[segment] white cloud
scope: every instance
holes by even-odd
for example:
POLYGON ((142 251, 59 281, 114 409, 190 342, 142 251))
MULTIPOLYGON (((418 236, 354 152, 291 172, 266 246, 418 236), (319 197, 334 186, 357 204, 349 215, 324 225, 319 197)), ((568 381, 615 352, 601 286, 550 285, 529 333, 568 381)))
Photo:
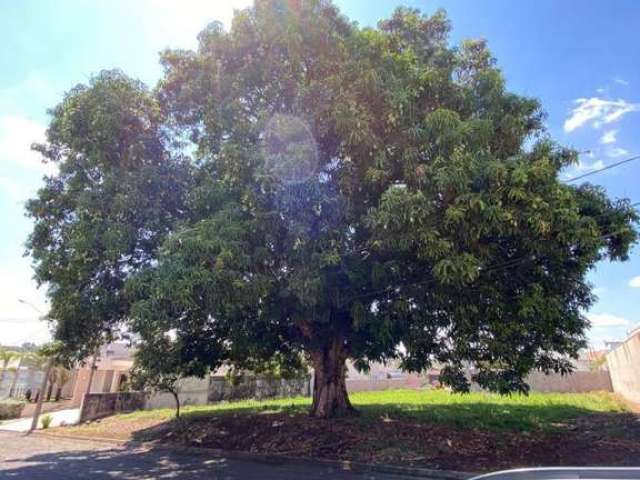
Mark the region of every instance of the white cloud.
POLYGON ((591 170, 600 169, 604 167, 605 165, 603 161, 601 160, 596 160, 595 162, 589 163, 580 161, 576 167, 577 171, 587 171, 591 170))
POLYGON ((640 276, 636 276, 632 278, 631 278, 629 282, 629 286, 633 288, 640 288, 640 276))
POLYGON ((0 304, 2 308, 0 312, 0 345, 19 345, 24 342, 44 343, 50 339, 48 323, 40 320, 41 313, 46 313, 48 309, 45 295, 43 289, 38 289, 36 284, 32 277, 31 268, 27 259, 21 259, 10 262, 3 262, 0 266, 0 304), (19 301, 24 300, 31 305, 19 301))
POLYGON ((607 150, 607 155, 611 158, 617 158, 629 155, 629 151, 623 148, 619 147, 613 147, 607 150))
POLYGON ((615 130, 609 130, 604 132, 600 139, 600 143, 603 144, 612 144, 616 142, 617 130, 613 129, 615 130))
POLYGON ((602 160, 597 160, 593 162, 587 162, 580 159, 577 164, 573 165, 572 171, 575 173, 580 172, 584 172, 597 169, 603 168, 605 165, 602 160))
POLYGON ((593 327, 611 327, 626 326, 631 323, 626 319, 612 314, 604 313, 600 314, 590 313, 586 315, 590 321, 593 327))
POLYGON ((25 112, 25 99, 29 99, 29 104, 37 106, 35 111, 30 112, 37 115, 44 113, 44 108, 53 106, 60 98, 62 91, 57 89, 46 77, 36 70, 30 72, 20 82, 1 89, 0 90, 0 111, 5 114, 21 112, 25 112))
POLYGON ((564 128, 565 132, 571 132, 584 125, 589 124, 597 128, 603 125, 612 123, 620 119, 626 114, 631 112, 640 111, 640 104, 632 103, 626 101, 622 99, 614 100, 608 100, 597 97, 581 98, 575 100, 575 106, 564 123, 564 128))
POLYGON ((620 85, 627 86, 629 86, 629 82, 619 77, 617 77, 613 79, 614 82, 620 85))
POLYGON ((51 163, 43 164, 40 154, 31 150, 31 144, 45 141, 45 127, 39 123, 26 117, 17 115, 5 115, 0 118, 0 162, 5 163, 12 163, 17 166, 37 170, 43 173, 55 173, 57 166, 51 163))
MULTIPOLYGON (((577 164, 573 165, 565 171, 562 175, 563 179, 567 180, 582 173, 588 172, 588 171, 600 169, 605 167, 605 163, 601 160, 598 160, 590 162, 582 160, 579 160, 577 164)), ((594 155, 590 154, 586 154, 589 158, 593 158, 594 155)))

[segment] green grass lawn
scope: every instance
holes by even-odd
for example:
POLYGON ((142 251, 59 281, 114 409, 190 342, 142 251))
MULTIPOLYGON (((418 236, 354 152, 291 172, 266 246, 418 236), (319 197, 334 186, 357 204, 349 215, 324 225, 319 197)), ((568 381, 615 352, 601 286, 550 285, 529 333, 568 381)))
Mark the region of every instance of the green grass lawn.
MULTIPOLYGON (((376 392, 361 392, 350 395, 351 401, 361 414, 362 420, 384 417, 422 422, 440 423, 458 427, 496 430, 504 429, 525 431, 535 429, 553 428, 555 424, 592 413, 615 413, 627 411, 625 405, 611 394, 604 392, 576 394, 561 394, 533 393, 527 396, 520 395, 504 396, 483 393, 453 394, 443 390, 420 391, 416 390, 388 390, 376 392)), ((265 401, 250 400, 184 407, 181 411, 186 419, 212 415, 284 412, 291 413, 304 413, 310 405, 310 398, 298 397, 296 398, 264 400, 265 401)), ((117 416, 121 421, 170 420, 174 414, 172 409, 147 410, 117 416)))
POLYGON ((537 465, 636 465, 640 454, 638 417, 627 411, 625 404, 610 393, 512 395, 507 397, 485 393, 453 394, 443 390, 388 390, 351 394, 351 399, 361 416, 329 421, 307 417, 310 398, 277 399, 261 401, 251 400, 183 407, 181 419, 175 421, 173 409, 160 409, 116 415, 81 425, 51 429, 49 434, 154 442, 159 445, 175 444, 268 454, 275 454, 376 463, 385 463, 467 471, 486 471, 537 465))

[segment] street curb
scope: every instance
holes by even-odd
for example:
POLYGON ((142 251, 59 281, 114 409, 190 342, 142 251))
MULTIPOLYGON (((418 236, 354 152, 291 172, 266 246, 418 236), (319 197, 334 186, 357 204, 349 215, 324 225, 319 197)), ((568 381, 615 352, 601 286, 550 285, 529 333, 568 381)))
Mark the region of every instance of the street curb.
POLYGON ((369 472, 397 474, 435 479, 450 480, 465 480, 474 476, 473 473, 412 467, 397 466, 385 464, 370 464, 345 460, 314 459, 274 454, 269 455, 235 451, 230 451, 201 447, 191 447, 179 446, 180 449, 194 453, 209 453, 220 456, 242 460, 247 460, 276 465, 290 464, 332 467, 338 470, 361 472, 369 472))
POLYGON ((53 439, 67 439, 90 442, 91 442, 120 445, 132 444, 137 443, 129 440, 116 439, 105 437, 91 437, 79 435, 68 434, 66 433, 62 434, 47 432, 40 430, 36 430, 31 432, 18 432, 27 435, 35 435, 47 437, 53 439))
POLYGON ((121 446, 130 445, 145 448, 163 449, 175 451, 177 450, 199 455, 208 454, 233 459, 258 462, 273 465, 281 465, 292 464, 310 466, 321 466, 334 468, 338 470, 362 473, 383 473, 412 476, 416 477, 443 480, 465 480, 477 475, 473 473, 447 470, 440 470, 415 467, 398 466, 385 464, 369 464, 360 462, 323 459, 315 459, 274 454, 270 455, 190 446, 174 445, 170 447, 152 442, 144 442, 97 437, 93 438, 76 435, 61 434, 38 431, 31 433, 52 438, 64 438, 82 441, 107 443, 121 446))

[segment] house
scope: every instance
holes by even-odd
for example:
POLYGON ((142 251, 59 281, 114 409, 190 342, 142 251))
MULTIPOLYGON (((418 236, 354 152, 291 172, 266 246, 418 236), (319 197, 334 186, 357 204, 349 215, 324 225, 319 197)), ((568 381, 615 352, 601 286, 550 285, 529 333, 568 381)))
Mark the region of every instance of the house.
POLYGON ((125 342, 114 342, 101 347, 94 364, 94 359, 90 357, 76 370, 71 398, 73 404, 79 406, 85 393, 96 393, 117 392, 125 387, 130 378, 130 372, 133 365, 133 349, 125 342))

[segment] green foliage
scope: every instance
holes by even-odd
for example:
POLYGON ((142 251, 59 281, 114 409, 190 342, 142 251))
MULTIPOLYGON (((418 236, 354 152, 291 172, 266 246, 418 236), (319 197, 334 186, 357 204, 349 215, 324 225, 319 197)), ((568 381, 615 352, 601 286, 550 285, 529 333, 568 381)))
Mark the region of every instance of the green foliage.
POLYGON ((87 353, 125 319, 153 353, 149 371, 200 375, 227 362, 240 370, 276 362, 284 369, 298 366, 304 355, 314 368, 332 371, 348 357, 364 368, 371 361, 399 359, 407 370, 422 370, 436 363, 446 365, 442 377, 457 390, 467 390, 466 366, 475 365, 477 382, 497 392, 528 391, 523 377, 532 369, 565 372, 572 368, 569 359, 584 345, 585 311, 594 301, 585 275, 599 260, 624 260, 636 238, 637 215, 626 200, 610 200, 602 189, 588 184, 573 186, 559 182, 559 172, 576 160, 576 154, 546 139, 539 102, 510 93, 484 41, 465 42, 459 49, 448 45, 449 22, 442 11, 430 17, 402 8, 376 28, 362 28, 348 22, 328 1, 257 0, 254 7, 237 12, 230 32, 215 22, 200 33, 197 51, 170 50, 161 54, 165 75, 153 93, 118 72, 105 72, 70 92, 54 111, 47 144, 39 149, 61 167, 27 208, 37 222, 29 244, 39 281, 48 282, 57 334, 70 350, 87 353), (186 166, 178 152, 185 143, 193 147, 194 162, 186 166))
POLYGON ((179 358, 176 354, 175 346, 168 337, 162 336, 154 341, 149 341, 140 345, 135 354, 135 363, 132 372, 131 385, 134 390, 141 390, 162 391, 166 392, 177 393, 181 366, 179 362, 179 358))
POLYGON ((42 428, 44 429, 48 429, 53 419, 53 417, 49 414, 45 414, 47 415, 43 415, 40 420, 42 428))
POLYGON ((0 371, 7 369, 9 364, 14 358, 18 357, 18 353, 8 349, 0 347, 0 363, 1 367, 0 371))
POLYGON ((0 402, 0 420, 6 420, 10 419, 19 418, 23 409, 25 405, 24 402, 8 399, 2 399, 0 402))
POLYGON ((27 213, 36 222, 26 247, 33 258, 37 282, 47 284, 51 307, 48 317, 55 320, 55 337, 64 342, 68 353, 80 359, 92 353, 98 344, 113 339, 128 307, 121 291, 127 278, 153 261, 158 247, 182 213, 183 186, 188 183, 190 166, 167 147, 163 132, 163 118, 156 99, 142 84, 117 71, 104 71, 91 79, 88 85, 78 85, 66 94, 62 102, 50 111, 51 119, 45 144, 34 146, 46 160, 58 165, 59 173, 46 178, 36 198, 28 202, 27 213))
MULTIPOLYGON (((131 373, 130 386, 133 390, 145 390, 153 392, 165 392, 173 394, 176 404, 176 416, 180 416, 179 381, 184 375, 194 373, 188 362, 182 362, 181 343, 173 340, 168 332, 157 331, 151 327, 141 331, 142 341, 138 343, 135 355, 133 369, 131 373)), ((205 372, 197 372, 202 376, 205 372)))

